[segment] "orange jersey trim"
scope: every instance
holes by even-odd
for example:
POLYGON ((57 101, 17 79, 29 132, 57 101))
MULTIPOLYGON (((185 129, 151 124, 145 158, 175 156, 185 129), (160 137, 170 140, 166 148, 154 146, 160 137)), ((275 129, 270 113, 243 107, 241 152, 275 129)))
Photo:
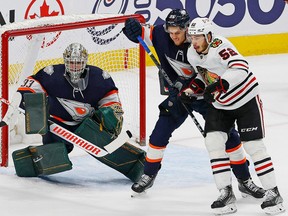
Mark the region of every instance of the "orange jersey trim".
POLYGON ((243 160, 237 161, 230 161, 231 164, 236 165, 240 165, 246 163, 246 162, 247 161, 245 157, 243 160))
POLYGON ((118 94, 118 90, 113 90, 109 92, 105 95, 104 95, 103 99, 104 98, 111 95, 116 93, 117 94, 118 94))
POLYGON ((157 163, 162 161, 162 157, 161 159, 151 159, 147 157, 146 156, 146 161, 152 163, 157 163))
POLYGON ((35 90, 32 89, 27 87, 19 87, 18 90, 21 91, 28 91, 34 93, 36 93, 35 90))
POLYGON ((51 117, 59 121, 60 122, 65 122, 65 120, 59 117, 52 115, 51 116, 51 117))
POLYGON ((106 107, 110 106, 114 104, 118 104, 118 105, 122 106, 121 103, 115 102, 111 102, 107 103, 101 106, 102 107, 106 107))
POLYGON ((153 33, 154 26, 150 26, 150 36, 149 37, 152 42, 153 36, 152 31, 153 33))
POLYGON ((165 149, 167 147, 160 147, 153 145, 150 143, 149 142, 149 147, 153 148, 154 149, 165 149))
POLYGON ((231 149, 227 149, 226 152, 229 153, 233 152, 239 149, 242 145, 242 143, 239 144, 239 145, 231 149))

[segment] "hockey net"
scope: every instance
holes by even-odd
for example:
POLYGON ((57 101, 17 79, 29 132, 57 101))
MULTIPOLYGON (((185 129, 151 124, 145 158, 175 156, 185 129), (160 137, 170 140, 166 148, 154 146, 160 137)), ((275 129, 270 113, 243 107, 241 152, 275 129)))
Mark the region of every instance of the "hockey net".
MULTIPOLYGON (((145 64, 145 51, 137 44, 130 42, 122 32, 125 20, 130 17, 136 18, 141 22, 146 22, 142 15, 97 15, 77 15, 69 16, 47 17, 6 25, 1 28, 1 52, 0 56, 1 62, 1 88, 0 97, 12 101, 14 106, 18 106, 19 101, 15 100, 16 91, 26 77, 37 72, 40 69, 48 65, 58 64, 63 63, 62 53, 68 45, 75 42, 80 43, 88 50, 89 55, 88 64, 97 66, 110 73, 116 85, 119 89, 119 94, 124 111, 124 126, 132 132, 134 139, 142 145, 145 145, 145 64)), ((24 117, 20 114, 15 114, 9 124, 9 126, 5 126, 0 129, 1 137, 1 166, 8 166, 9 146, 15 143, 23 143, 29 145, 34 142, 41 142, 41 135, 26 135, 24 127, 24 117)), ((3 119, 7 111, 8 106, 2 102, 0 112, 3 119)))

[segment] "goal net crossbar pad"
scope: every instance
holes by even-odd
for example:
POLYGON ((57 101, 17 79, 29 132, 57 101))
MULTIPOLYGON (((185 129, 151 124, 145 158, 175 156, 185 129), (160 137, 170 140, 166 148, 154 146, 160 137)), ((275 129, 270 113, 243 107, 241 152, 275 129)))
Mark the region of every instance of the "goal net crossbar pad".
MULTIPOLYGON (((89 55, 88 60, 88 64, 97 66, 110 73, 116 85, 119 89, 119 95, 124 111, 124 126, 131 131, 136 142, 145 145, 146 140, 146 90, 145 51, 140 45, 129 41, 123 33, 122 29, 127 18, 133 18, 138 19, 141 23, 145 23, 144 17, 138 14, 128 15, 98 14, 91 14, 87 15, 66 15, 27 20, 21 22, 4 25, 0 29, 1 36, 0 41, 1 51, 0 58, 1 62, 0 97, 13 102, 16 107, 20 101, 12 101, 17 89, 23 82, 26 77, 49 65, 58 64, 63 64, 63 52, 68 45, 75 42, 80 43, 88 50, 89 55)), ((9 158, 9 145, 16 143, 26 143, 31 144, 31 140, 24 132, 24 121, 18 114, 17 119, 13 119, 12 123, 0 129, 1 145, 0 151, 1 155, 0 166, 7 166, 9 158)), ((0 112, 2 120, 9 108, 6 104, 1 103, 0 112)))

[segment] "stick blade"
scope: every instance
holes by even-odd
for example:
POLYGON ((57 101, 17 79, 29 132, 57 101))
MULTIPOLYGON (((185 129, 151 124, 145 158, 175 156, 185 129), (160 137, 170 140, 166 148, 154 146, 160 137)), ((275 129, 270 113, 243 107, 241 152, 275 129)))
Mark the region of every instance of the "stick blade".
POLYGON ((117 138, 110 143, 103 147, 107 150, 107 152, 111 153, 118 149, 119 148, 125 143, 132 137, 132 133, 128 130, 122 129, 123 132, 120 133, 117 138))

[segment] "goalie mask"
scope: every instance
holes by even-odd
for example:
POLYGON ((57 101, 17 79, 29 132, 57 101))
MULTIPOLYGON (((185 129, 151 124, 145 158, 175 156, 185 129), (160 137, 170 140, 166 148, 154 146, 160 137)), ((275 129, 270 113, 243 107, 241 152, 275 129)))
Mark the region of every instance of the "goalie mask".
POLYGON ((88 57, 88 53, 84 46, 78 43, 71 43, 65 50, 63 54, 64 61, 65 67, 65 76, 68 81, 73 87, 78 88, 83 91, 87 86, 88 82, 88 69, 86 68, 88 57))

